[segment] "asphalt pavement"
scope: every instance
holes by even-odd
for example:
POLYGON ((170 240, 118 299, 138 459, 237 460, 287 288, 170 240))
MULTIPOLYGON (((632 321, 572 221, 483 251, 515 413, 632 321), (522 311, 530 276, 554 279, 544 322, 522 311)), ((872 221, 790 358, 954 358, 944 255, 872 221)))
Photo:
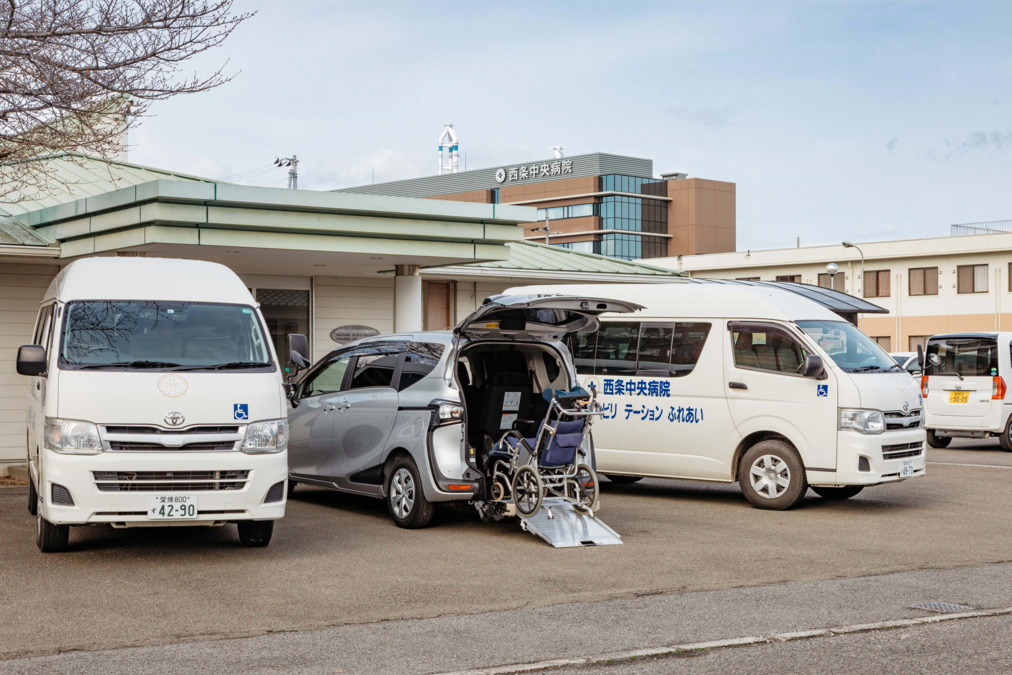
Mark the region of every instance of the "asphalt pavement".
MULTIPOLYGON (((328 643, 336 657, 368 646, 371 664, 387 667, 401 651, 400 625, 415 625, 423 649, 441 657, 427 666, 407 667, 404 672, 452 670, 550 658, 556 653, 583 655, 695 639, 673 631, 647 635, 624 602, 685 602, 672 610, 682 626, 704 626, 711 615, 727 623, 709 634, 727 637, 779 631, 779 616, 799 630, 864 619, 848 610, 837 615, 798 592, 760 612, 733 601, 796 584, 899 579, 892 573, 951 573, 932 599, 906 593, 876 620, 911 616, 898 610, 919 600, 937 599, 991 609, 1012 604, 999 590, 1008 587, 1010 550, 1012 456, 989 444, 957 442, 948 450, 930 450, 927 477, 868 489, 847 502, 827 502, 810 493, 800 508, 785 513, 749 508, 736 486, 676 481, 646 481, 630 486, 605 485, 600 516, 624 537, 622 546, 556 550, 518 528, 515 522, 483 523, 469 510, 441 509, 431 528, 417 531, 399 530, 389 520, 381 502, 301 487, 267 549, 246 549, 239 544, 233 527, 114 530, 108 527, 74 529, 68 554, 42 555, 34 546, 35 523, 24 507, 24 489, 0 488, 0 565, 5 599, 0 612, 0 670, 45 669, 46 659, 75 658, 50 665, 86 669, 90 651, 111 665, 140 647, 168 655, 191 649, 183 662, 220 670, 322 669, 369 672, 362 661, 323 660, 301 640, 326 630, 352 632, 328 643), (529 616, 588 617, 558 638, 528 641, 541 647, 520 653, 511 628, 531 623, 521 619, 501 625, 515 612, 531 612, 529 616), (979 597, 945 592, 963 572, 984 573, 979 597), (619 623, 625 640, 612 645, 605 639, 619 623), (233 653, 235 668, 214 661, 217 653, 233 653), (728 592, 733 600, 717 605, 706 593, 728 592)), ((844 609, 867 601, 846 593, 833 601, 844 609)), ((870 597, 905 586, 889 582, 870 597)), ((143 663, 162 663, 149 653, 143 663)))

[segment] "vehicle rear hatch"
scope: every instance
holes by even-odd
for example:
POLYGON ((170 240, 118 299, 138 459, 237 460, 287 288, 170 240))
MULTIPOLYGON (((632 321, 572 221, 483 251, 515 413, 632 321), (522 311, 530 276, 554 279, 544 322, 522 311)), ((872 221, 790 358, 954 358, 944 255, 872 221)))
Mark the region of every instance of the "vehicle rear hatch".
POLYGON ((936 427, 948 423, 961 426, 983 422, 983 418, 990 414, 994 403, 1001 407, 1002 401, 992 399, 996 386, 995 379, 999 374, 997 336, 981 335, 943 336, 931 338, 926 347, 928 363, 925 373, 928 377, 928 396, 924 403, 927 413, 944 418, 932 422, 936 427), (938 365, 930 363, 936 355, 938 359, 938 365))
POLYGON ((643 306, 631 302, 556 294, 529 294, 525 295, 499 295, 486 298, 478 309, 462 321, 454 330, 455 335, 469 340, 484 339, 503 339, 541 341, 559 341, 568 333, 596 330, 598 324, 597 317, 604 312, 626 313, 643 309, 643 306))

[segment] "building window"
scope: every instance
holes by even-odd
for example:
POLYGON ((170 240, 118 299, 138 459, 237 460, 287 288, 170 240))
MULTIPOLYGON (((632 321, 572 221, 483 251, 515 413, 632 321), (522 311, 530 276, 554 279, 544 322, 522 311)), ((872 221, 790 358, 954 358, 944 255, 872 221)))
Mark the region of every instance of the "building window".
POLYGON ((490 190, 490 203, 495 204, 500 204, 500 188, 495 188, 490 190))
POLYGON ((880 271, 866 271, 864 277, 864 297, 890 297, 890 270, 882 270, 880 271))
POLYGON ((630 193, 636 194, 640 193, 651 194, 643 186, 659 184, 663 186, 665 181, 661 179, 639 177, 615 174, 601 175, 601 190, 630 193))
POLYGON ((744 277, 742 278, 738 278, 735 280, 742 281, 750 281, 748 282, 756 281, 760 281, 760 277, 744 277))
POLYGON ((277 354, 285 354, 288 334, 296 333, 310 336, 310 292, 305 290, 297 290, 256 288, 255 298, 259 305, 277 354))
POLYGON ((887 352, 890 352, 891 350, 892 341, 891 336, 870 336, 881 348, 887 352))
POLYGON ((597 246, 594 245, 598 242, 590 241, 578 241, 576 242, 565 242, 554 244, 552 245, 569 250, 585 253, 595 253, 597 246))
POLYGON ((839 273, 832 275, 824 273, 818 275, 818 286, 835 290, 845 292, 845 274, 837 272, 839 273))
POLYGON ((596 204, 591 203, 566 206, 553 207, 538 209, 537 213, 539 220, 543 220, 547 217, 551 220, 558 220, 570 218, 585 217, 597 215, 596 210, 596 204))
POLYGON ((960 294, 977 293, 986 293, 988 290, 988 265, 964 265, 957 267, 957 291, 960 294))
POLYGON ((927 267, 925 268, 912 268, 908 270, 909 280, 909 296, 934 295, 938 294, 938 267, 927 267))
POLYGON ((780 282, 784 282, 801 283, 801 275, 776 275, 776 281, 780 282))
POLYGON ((665 203, 654 200, 623 196, 605 196, 600 203, 601 229, 608 230, 616 230, 639 231, 653 233, 667 233, 667 207, 665 203))
POLYGON ((919 345, 925 350, 927 341, 931 336, 929 335, 912 335, 908 337, 908 351, 916 352, 919 345))

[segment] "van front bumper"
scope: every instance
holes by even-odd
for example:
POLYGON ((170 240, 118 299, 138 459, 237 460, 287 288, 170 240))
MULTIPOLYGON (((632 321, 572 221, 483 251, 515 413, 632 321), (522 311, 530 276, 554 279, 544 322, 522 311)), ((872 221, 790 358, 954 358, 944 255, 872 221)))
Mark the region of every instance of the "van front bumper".
POLYGON ((136 452, 105 452, 94 455, 69 455, 42 450, 43 477, 39 486, 41 515, 52 524, 80 525, 102 523, 139 526, 165 526, 206 525, 239 520, 275 520, 284 517, 286 503, 287 453, 249 455, 239 452, 192 452, 170 451, 136 452), (148 513, 151 496, 167 496, 193 495, 196 499, 197 517, 190 519, 152 519, 148 513), (66 505, 68 493, 74 505, 66 505), (276 486, 281 483, 280 500, 276 486), (266 502, 272 486, 275 491, 266 502))
POLYGON ((875 485, 924 475, 926 459, 926 437, 923 429, 889 431, 876 435, 868 435, 849 430, 838 432, 837 453, 837 466, 835 471, 805 471, 809 484, 818 486, 875 485), (903 475, 905 466, 909 475, 903 475))

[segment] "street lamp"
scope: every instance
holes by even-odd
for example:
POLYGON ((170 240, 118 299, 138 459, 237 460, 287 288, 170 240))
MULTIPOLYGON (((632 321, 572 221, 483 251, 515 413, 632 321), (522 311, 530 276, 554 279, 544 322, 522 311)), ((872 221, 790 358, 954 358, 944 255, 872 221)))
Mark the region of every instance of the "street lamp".
POLYGON ((835 276, 839 270, 839 266, 835 263, 829 263, 826 267, 826 271, 830 278, 829 288, 835 290, 835 276))
MULTIPOLYGON (((853 248, 857 250, 861 257, 861 288, 858 297, 863 297, 863 292, 864 276, 865 272, 864 267, 864 256, 861 248, 849 241, 843 241, 842 244, 845 248, 853 248)), ((863 331, 863 314, 861 317, 861 328, 863 331)))

